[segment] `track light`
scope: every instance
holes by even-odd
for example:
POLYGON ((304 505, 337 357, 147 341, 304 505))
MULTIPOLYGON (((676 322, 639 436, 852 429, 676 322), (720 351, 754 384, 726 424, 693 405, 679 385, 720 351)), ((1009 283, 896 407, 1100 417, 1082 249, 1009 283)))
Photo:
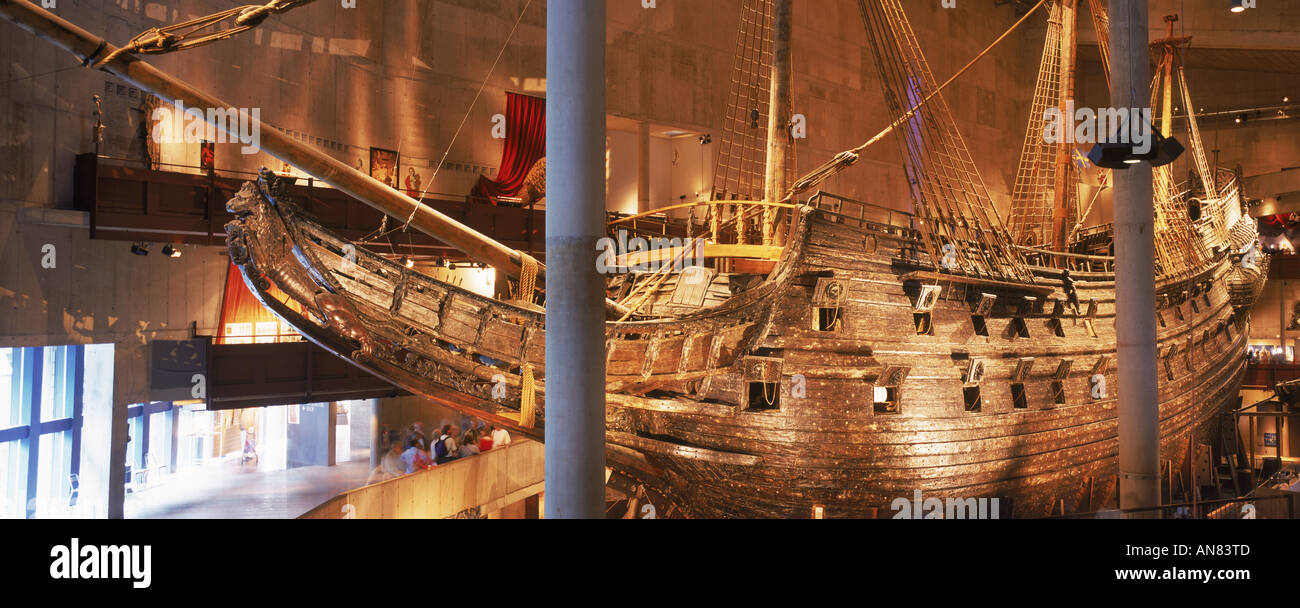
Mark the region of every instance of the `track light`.
POLYGON ((1242 124, 1248 120, 1248 116, 1244 113, 1239 115, 1233 120, 1237 124, 1242 124))
POLYGON ((147 248, 138 243, 133 243, 130 250, 132 254, 143 256, 147 256, 149 252, 148 252, 147 248))
POLYGON ((1151 131, 1152 142, 1147 153, 1137 153, 1133 143, 1098 143, 1088 152, 1088 159, 1096 166, 1113 169, 1127 169, 1131 166, 1146 160, 1154 167, 1162 166, 1173 162, 1184 152, 1184 148, 1176 138, 1164 138, 1154 127, 1151 131))
POLYGON ((171 244, 167 244, 162 248, 161 253, 165 256, 175 258, 181 258, 182 252, 175 248, 171 244))
POLYGON ((409 258, 406 256, 402 256, 401 261, 404 266, 409 269, 414 267, 414 263, 413 259, 409 258))
POLYGON ((1244 0, 1230 0, 1230 11, 1234 13, 1241 13, 1246 9, 1245 5, 1244 0))

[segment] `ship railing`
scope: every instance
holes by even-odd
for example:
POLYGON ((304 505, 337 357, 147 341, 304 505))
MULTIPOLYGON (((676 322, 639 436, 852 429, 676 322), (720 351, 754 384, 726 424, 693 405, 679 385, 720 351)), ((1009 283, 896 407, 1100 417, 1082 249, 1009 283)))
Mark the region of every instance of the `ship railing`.
POLYGON ((630 214, 619 212, 607 212, 607 223, 612 231, 625 230, 633 236, 678 238, 685 237, 688 231, 687 220, 674 218, 667 213, 658 214, 656 209, 651 215, 630 214))
POLYGON ((1300 500, 1300 493, 1287 492, 1273 495, 1257 495, 1235 498, 1176 503, 1143 508, 1103 510, 1089 512, 1053 515, 1048 519, 1215 519, 1220 520, 1243 519, 1295 519, 1300 509, 1297 505, 1300 500))
POLYGON ((911 213, 820 191, 809 198, 808 205, 837 223, 886 233, 906 238, 919 238, 919 233, 916 229, 915 215, 911 213))
MULTIPOLYGON (((780 213, 782 209, 795 209, 796 205, 790 203, 753 200, 730 200, 718 199, 712 200, 680 203, 630 215, 620 214, 608 214, 607 230, 612 233, 622 229, 645 236, 692 237, 706 238, 715 243, 733 241, 737 244, 746 244, 746 240, 741 240, 737 219, 742 216, 746 219, 757 217, 770 208, 780 213), (682 221, 673 219, 671 212, 684 209, 689 210, 687 217, 682 221), (696 221, 698 215, 705 219, 702 225, 696 221), (696 209, 703 209, 703 213, 697 213, 696 209), (701 229, 696 232, 697 225, 701 229)), ((757 239, 747 239, 749 244, 762 243, 762 236, 757 239)), ((747 229, 744 236, 749 237, 747 229)))
POLYGON ((1075 272, 1113 273, 1115 257, 1111 256, 1104 256, 1074 253, 1062 252, 1036 247, 1017 245, 1013 247, 1024 257, 1028 265, 1055 270, 1068 270, 1075 272))

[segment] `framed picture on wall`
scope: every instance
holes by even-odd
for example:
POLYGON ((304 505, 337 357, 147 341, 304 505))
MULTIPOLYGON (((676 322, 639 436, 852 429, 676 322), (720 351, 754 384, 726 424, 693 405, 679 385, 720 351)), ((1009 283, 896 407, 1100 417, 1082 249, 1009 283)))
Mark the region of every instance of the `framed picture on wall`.
POLYGON ((293 404, 288 407, 287 416, 287 424, 299 424, 300 420, 300 404, 293 404))
POLYGON ((200 162, 202 171, 207 172, 214 170, 215 164, 215 142, 206 140, 202 140, 200 148, 200 162))
POLYGON ((370 176, 395 189, 398 188, 400 172, 399 155, 396 151, 379 148, 370 147, 370 176))

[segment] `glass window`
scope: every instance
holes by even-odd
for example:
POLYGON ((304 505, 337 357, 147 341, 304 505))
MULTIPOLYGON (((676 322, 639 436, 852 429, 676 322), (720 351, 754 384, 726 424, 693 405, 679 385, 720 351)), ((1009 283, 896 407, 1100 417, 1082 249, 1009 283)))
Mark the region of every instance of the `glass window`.
POLYGON ((132 469, 133 473, 144 468, 143 439, 143 416, 137 416, 129 419, 128 428, 127 461, 128 466, 132 469))
POLYGON ((171 421, 172 411, 150 413, 149 426, 149 454, 147 458, 151 471, 150 476, 159 476, 161 467, 166 467, 170 472, 171 450, 171 421))
POLYGON ((267 321, 263 322, 257 322, 255 325, 256 343, 273 343, 277 341, 277 334, 279 330, 279 323, 276 321, 267 321))
POLYGON ((224 343, 229 344, 248 344, 253 343, 253 323, 227 323, 225 329, 224 338, 224 343))
POLYGON ((22 491, 23 484, 21 479, 23 455, 22 445, 26 441, 11 441, 0 443, 0 517, 9 518, 20 518, 25 516, 22 510, 25 492, 22 491))
POLYGON ((66 346, 43 346, 41 377, 41 420, 45 422, 72 417, 71 396, 68 392, 72 384, 69 377, 73 372, 73 366, 69 364, 69 355, 73 348, 66 346))
POLYGON ((40 435, 39 444, 37 490, 37 502, 36 509, 38 517, 56 517, 64 515, 68 507, 68 493, 70 489, 70 469, 71 431, 62 431, 40 435))
POLYGON ((14 387, 13 377, 16 348, 0 348, 0 428, 18 425, 20 418, 19 409, 17 405, 17 400, 12 398, 14 387))

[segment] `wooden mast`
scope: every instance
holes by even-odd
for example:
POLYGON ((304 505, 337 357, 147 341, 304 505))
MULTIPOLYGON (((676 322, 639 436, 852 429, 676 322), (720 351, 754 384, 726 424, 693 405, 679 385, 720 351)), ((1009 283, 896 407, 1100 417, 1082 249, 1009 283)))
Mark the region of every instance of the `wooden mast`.
MULTIPOLYGON (((792 13, 792 0, 774 0, 773 59, 771 68, 767 134, 766 172, 763 198, 764 202, 778 202, 785 193, 786 157, 788 143, 790 139, 791 59, 792 13)), ((763 206, 763 245, 772 246, 774 239, 777 208, 770 206, 763 206)))
MULTIPOLYGON (((1057 168, 1054 189, 1052 223, 1052 247, 1059 252, 1068 250, 1068 237, 1070 229, 1070 206, 1075 196, 1072 160, 1073 136, 1062 137, 1057 149, 1057 168)), ((1074 96, 1077 48, 1077 0, 1060 0, 1062 11, 1062 34, 1060 44, 1060 82, 1058 102, 1065 129, 1073 129, 1074 96)))

